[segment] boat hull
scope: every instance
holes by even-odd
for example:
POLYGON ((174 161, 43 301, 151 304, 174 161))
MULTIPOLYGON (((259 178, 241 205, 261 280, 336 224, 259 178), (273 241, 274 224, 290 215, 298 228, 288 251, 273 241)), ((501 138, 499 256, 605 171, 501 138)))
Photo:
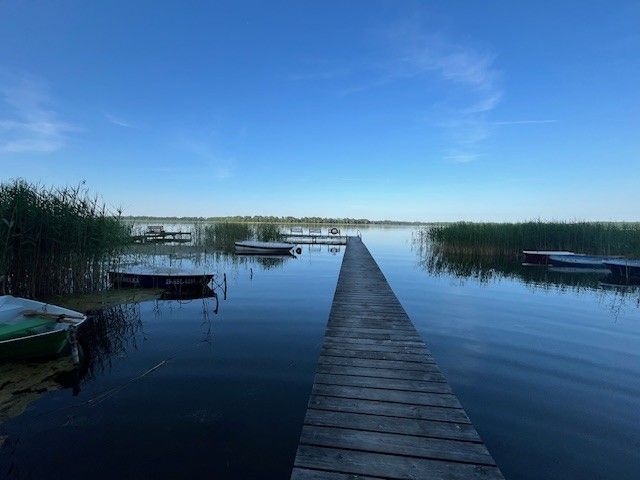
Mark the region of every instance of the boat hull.
POLYGON ((203 290, 209 284, 213 277, 213 274, 193 275, 156 275, 132 273, 120 272, 109 272, 109 277, 110 281, 115 287, 128 288, 139 288, 160 289, 174 292, 203 290))
POLYGON ((569 256, 576 255, 572 252, 560 251, 523 251, 524 259, 524 265, 549 265, 551 256, 562 256, 566 255, 569 256))
POLYGON ((270 248, 270 249, 250 247, 242 247, 236 246, 235 249, 236 253, 242 254, 265 255, 292 255, 292 249, 280 248, 270 248))
POLYGON ((19 338, 3 342, 0 346, 0 361, 46 358, 56 357, 63 353, 68 346, 68 330, 56 330, 37 335, 19 338))
POLYGON ((605 262, 605 266, 611 271, 612 277, 620 281, 628 283, 640 283, 640 266, 634 265, 627 265, 623 263, 615 263, 605 262))
POLYGON ((293 244, 273 242, 253 242, 248 241, 246 242, 235 242, 235 252, 241 254, 264 255, 293 255, 295 245, 293 244))
MULTIPOLYGON (((36 333, 26 333, 33 327, 24 325, 25 335, 11 337, 15 332, 10 333, 9 339, 0 340, 0 361, 48 358, 57 356, 67 349, 69 342, 70 329, 80 327, 88 317, 82 313, 54 305, 36 301, 7 295, 0 297, 0 322, 5 326, 20 326, 26 317, 22 315, 27 311, 35 312, 29 317, 38 317, 39 313, 46 315, 52 315, 51 321, 54 328, 36 333), (66 316, 66 321, 57 322, 55 316, 66 316)), ((39 329, 42 325, 32 326, 39 329)))
POLYGON ((604 262, 613 258, 613 257, 582 256, 576 255, 556 256, 552 255, 549 258, 549 264, 556 267, 563 267, 575 269, 596 270, 600 270, 607 271, 608 269, 604 262))

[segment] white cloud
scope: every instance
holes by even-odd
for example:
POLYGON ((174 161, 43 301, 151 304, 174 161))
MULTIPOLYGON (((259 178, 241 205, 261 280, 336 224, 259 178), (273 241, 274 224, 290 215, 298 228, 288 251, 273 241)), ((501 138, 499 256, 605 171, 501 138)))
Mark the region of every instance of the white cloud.
POLYGON ((427 108, 427 118, 436 120, 429 123, 444 129, 448 140, 443 156, 446 160, 458 163, 468 163, 479 157, 477 152, 481 142, 490 136, 492 123, 487 120, 487 115, 497 107, 503 96, 500 80, 500 73, 495 65, 496 55, 488 50, 454 41, 440 32, 428 30, 417 18, 397 25, 387 34, 396 58, 390 65, 397 78, 416 78, 423 77, 443 83, 446 87, 439 102, 427 108))
POLYGON ((197 161, 204 168, 206 172, 213 175, 217 179, 224 179, 232 177, 233 173, 232 168, 235 163, 233 159, 222 157, 216 153, 210 142, 192 137, 183 137, 178 140, 177 145, 178 148, 192 155, 197 161))
POLYGON ((445 160, 455 163, 462 164, 471 162, 475 161, 479 156, 475 154, 471 154, 465 153, 463 154, 452 154, 445 156, 445 160))
POLYGON ((510 125, 533 124, 545 124, 556 123, 559 121, 554 119, 543 119, 539 120, 522 120, 500 121, 494 121, 490 123, 493 125, 510 125))
POLYGON ((120 117, 115 116, 111 114, 105 114, 105 118, 111 123, 117 126, 125 128, 136 128, 134 125, 125 120, 120 117))
POLYGON ((65 145, 69 133, 80 130, 79 128, 60 120, 56 112, 50 108, 51 102, 48 86, 43 80, 27 75, 14 75, 9 77, 4 77, 0 83, 0 104, 9 112, 8 116, 0 117, 0 153, 46 153, 58 150, 65 145))

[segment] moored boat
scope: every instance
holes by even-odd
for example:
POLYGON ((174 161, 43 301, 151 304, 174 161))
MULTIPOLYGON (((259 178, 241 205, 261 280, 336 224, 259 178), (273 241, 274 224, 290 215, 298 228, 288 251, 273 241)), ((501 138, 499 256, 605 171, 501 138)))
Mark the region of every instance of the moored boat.
POLYGON ((524 260, 523 265, 548 265, 550 262, 550 256, 572 256, 576 254, 574 252, 564 251, 539 251, 523 250, 524 260))
POLYGON ((608 260, 604 262, 605 266, 610 270, 614 278, 629 283, 640 283, 640 260, 618 259, 608 260))
POLYGON ((82 324, 87 318, 84 314, 57 306, 32 300, 7 295, 0 297, 0 360, 15 360, 35 358, 53 357, 62 353, 68 345, 72 330, 82 324))
POLYGON ((210 282, 214 275, 210 273, 205 273, 168 267, 148 267, 138 266, 136 267, 126 268, 110 271, 109 276, 110 282, 117 287, 124 287, 161 289, 174 292, 189 291, 193 290, 204 289, 210 282))
POLYGON ((270 242, 248 241, 235 242, 235 249, 236 253, 246 254, 275 255, 293 255, 295 250, 296 245, 292 243, 282 242, 270 242))
POLYGON ((556 267, 565 267, 579 269, 581 268, 589 270, 601 270, 605 271, 609 269, 605 264, 606 261, 621 259, 620 257, 589 255, 573 254, 575 255, 549 255, 549 263, 556 267))

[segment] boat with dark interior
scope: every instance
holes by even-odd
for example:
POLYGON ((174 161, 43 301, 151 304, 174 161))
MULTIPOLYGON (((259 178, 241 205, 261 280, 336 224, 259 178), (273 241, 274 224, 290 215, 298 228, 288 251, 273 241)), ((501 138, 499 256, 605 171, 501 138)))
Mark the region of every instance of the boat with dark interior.
POLYGON ((616 256, 607 256, 589 255, 576 254, 572 255, 549 255, 549 264, 555 267, 562 267, 578 269, 597 270, 606 271, 610 269, 605 265, 605 261, 617 260, 622 259, 622 257, 616 256))
POLYGON ((136 266, 132 267, 109 271, 109 280, 114 287, 125 288, 141 288, 160 289, 173 292, 182 292, 205 289, 214 277, 214 273, 206 273, 170 267, 160 267, 136 266))
POLYGON ((550 256, 570 256, 577 255, 573 252, 567 251, 539 251, 523 250, 524 260, 523 265, 550 265, 550 256))
POLYGON ((618 281, 621 281, 627 283, 640 283, 640 260, 624 259, 615 259, 611 260, 604 261, 605 266, 611 271, 612 277, 618 281))

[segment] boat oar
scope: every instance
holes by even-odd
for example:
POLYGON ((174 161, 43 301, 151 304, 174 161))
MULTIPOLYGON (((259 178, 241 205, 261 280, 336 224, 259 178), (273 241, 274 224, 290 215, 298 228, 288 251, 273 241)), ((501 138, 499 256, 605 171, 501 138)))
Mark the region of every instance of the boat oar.
POLYGON ((78 323, 73 320, 83 320, 85 317, 81 316, 66 314, 60 314, 48 313, 35 310, 26 310, 21 313, 26 317, 36 317, 34 316, 43 317, 49 319, 53 321, 71 323, 76 324, 74 323, 78 323))

